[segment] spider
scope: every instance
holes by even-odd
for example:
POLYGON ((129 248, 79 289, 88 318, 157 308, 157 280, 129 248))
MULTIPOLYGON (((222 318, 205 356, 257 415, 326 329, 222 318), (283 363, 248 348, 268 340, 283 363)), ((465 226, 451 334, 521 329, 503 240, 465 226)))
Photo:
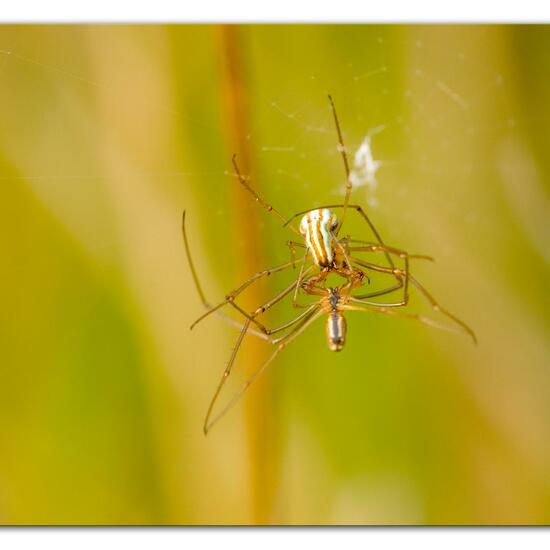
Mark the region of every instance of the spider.
POLYGON ((343 203, 316 207, 296 214, 288 219, 258 195, 240 172, 235 154, 232 163, 238 180, 260 206, 282 221, 284 226, 300 237, 300 241, 287 241, 291 256, 291 260, 275 267, 258 272, 231 292, 217 305, 211 306, 206 299, 193 263, 185 226, 185 210, 182 217, 182 232, 187 259, 197 291, 206 311, 191 325, 191 329, 210 314, 215 313, 231 324, 239 328, 240 332, 228 362, 208 407, 203 426, 205 435, 238 400, 246 390, 285 348, 321 316, 326 315, 326 331, 328 347, 331 351, 340 352, 345 344, 347 327, 344 312, 349 311, 367 312, 407 318, 440 328, 448 328, 420 314, 405 312, 399 309, 409 304, 409 286, 415 287, 435 312, 443 314, 476 342, 476 335, 469 326, 440 305, 419 281, 410 272, 410 259, 434 260, 430 256, 414 254, 386 245, 364 209, 356 204, 349 204, 352 186, 348 159, 333 98, 328 96, 338 137, 338 149, 343 160, 346 178, 346 187, 343 203), (247 333, 266 340, 276 348, 265 362, 248 378, 240 390, 222 410, 212 419, 212 413, 225 382, 230 374, 240 347, 247 333), (294 281, 252 312, 247 312, 237 304, 236 299, 245 289, 260 279, 296 266, 296 249, 303 249, 298 277, 294 281), (257 318, 291 294, 293 307, 305 309, 293 319, 275 328, 269 328, 257 318), (376 240, 372 242, 353 239, 348 235, 338 238, 348 210, 354 210, 369 227, 376 240), (357 292, 369 279, 368 272, 379 273, 390 276, 394 282, 387 287, 369 292, 357 292), (356 256, 363 253, 383 253, 387 266, 368 261, 356 256), (381 303, 370 300, 402 290, 402 295, 392 303, 381 303), (240 322, 225 314, 220 308, 227 305, 233 307, 244 319, 240 322), (326 280, 330 274, 336 274, 345 280, 340 286, 326 287, 326 280), (297 303, 301 290, 303 294, 318 297, 315 302, 304 304, 297 303), (291 223, 301 216, 299 230, 291 223), (340 220, 335 213, 335 209, 341 209, 340 220), (395 265, 398 259, 403 267, 395 265))

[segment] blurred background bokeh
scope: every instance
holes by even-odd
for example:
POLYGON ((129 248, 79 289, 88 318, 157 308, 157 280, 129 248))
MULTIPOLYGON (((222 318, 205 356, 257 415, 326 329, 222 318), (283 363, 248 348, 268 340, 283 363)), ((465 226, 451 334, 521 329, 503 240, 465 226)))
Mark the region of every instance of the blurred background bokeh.
MULTIPOLYGON (((550 522, 549 199, 550 31, 543 26, 260 26, 222 28, 213 26, 0 26, 1 325, 0 378, 0 524, 537 524, 550 522), (186 209, 190 243, 208 299, 214 303, 255 271, 287 260, 289 231, 257 206, 235 181, 230 156, 237 151, 252 185, 287 216, 318 204, 339 202, 345 179, 326 93, 334 95, 350 156, 369 135, 376 172, 354 191, 353 200, 366 206, 386 242, 413 252, 432 254, 436 263, 415 263, 415 273, 444 305, 475 328, 480 343, 477 347, 465 336, 398 319, 349 313, 349 343, 340 355, 329 352, 321 320, 287 349, 233 410, 205 438, 201 430, 204 414, 238 333, 213 315, 191 332, 188 325, 203 312, 185 259, 180 229, 182 209, 186 209)), ((269 345, 247 338, 223 397, 226 402, 246 375, 267 356, 269 345)), ((274 276, 242 298, 247 309, 270 297, 296 273, 274 276)), ((290 318, 295 313, 287 300, 267 319, 270 325, 290 318)), ((350 215, 348 232, 369 240, 367 228, 350 215)), ((430 312, 413 292, 410 311, 430 312)))

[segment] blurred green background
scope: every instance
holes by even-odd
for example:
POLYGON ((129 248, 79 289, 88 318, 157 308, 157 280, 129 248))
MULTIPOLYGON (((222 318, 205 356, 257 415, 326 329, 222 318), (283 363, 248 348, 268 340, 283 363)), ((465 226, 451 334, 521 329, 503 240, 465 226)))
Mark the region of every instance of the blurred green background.
MULTIPOLYGON (((0 388, 0 523, 5 524, 481 524, 538 524, 550 522, 549 216, 550 34, 548 27, 526 26, 134 26, 73 26, 0 26, 0 150, 2 289, 0 388), (234 180, 230 158, 237 151, 254 187, 286 215, 320 204, 339 202, 344 178, 326 93, 334 95, 350 156, 371 131, 378 186, 358 186, 352 199, 366 206, 386 242, 409 251, 434 255, 436 264, 415 263, 415 273, 444 305, 475 328, 480 342, 476 348, 467 337, 396 319, 349 313, 349 343, 340 355, 329 352, 321 320, 290 346, 237 406, 204 438, 203 416, 238 332, 213 316, 191 332, 188 325, 203 312, 185 260, 180 230, 181 212, 186 208, 191 248, 209 300, 215 302, 255 271, 287 260, 289 232, 256 205, 234 180)), ((224 400, 268 353, 267 346, 250 339, 244 345, 224 400)), ((243 299, 247 308, 268 299, 296 273, 274 276, 243 299)), ((293 311, 288 301, 275 308, 269 324, 292 318, 293 311)), ((359 238, 371 239, 366 228, 350 215, 347 231, 359 238)), ((429 312, 414 292, 410 311, 429 312)))

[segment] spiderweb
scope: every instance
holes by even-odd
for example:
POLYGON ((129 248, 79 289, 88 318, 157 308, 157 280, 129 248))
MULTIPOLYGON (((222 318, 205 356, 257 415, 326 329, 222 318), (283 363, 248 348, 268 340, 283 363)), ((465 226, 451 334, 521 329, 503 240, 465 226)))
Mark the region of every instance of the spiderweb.
MULTIPOLYGON (((411 194, 461 224, 491 223, 481 210, 483 203, 469 203, 468 212, 460 211, 462 192, 469 192, 469 183, 488 165, 485 158, 470 158, 461 148, 465 137, 491 133, 495 139, 515 133, 519 116, 507 104, 506 80, 495 60, 481 68, 477 57, 481 44, 491 39, 486 27, 472 28, 469 39, 439 47, 440 35, 434 36, 430 29, 412 29, 408 34, 383 27, 370 29, 359 49, 366 54, 362 57, 350 46, 349 60, 343 47, 338 51, 336 69, 325 70, 322 56, 303 70, 312 53, 297 54, 294 65, 287 68, 284 79, 270 77, 270 73, 279 74, 280 65, 286 63, 284 54, 270 64, 249 56, 255 72, 250 88, 252 131, 247 138, 258 161, 261 188, 268 197, 290 188, 305 209, 317 201, 335 202, 342 193, 342 172, 326 92, 335 96, 353 169, 354 199, 368 205, 378 219, 387 220, 398 215, 400 223, 388 228, 397 239, 418 221, 418 213, 407 207, 411 194), (454 179, 453 197, 438 194, 431 182, 434 177, 454 179), (485 121, 478 118, 476 108, 489 100, 498 112, 485 121), (464 85, 463 76, 476 79, 475 87, 464 85), (327 173, 323 181, 311 179, 321 172, 327 173)), ((116 90, 120 83, 91 78, 95 73, 76 55, 41 56, 38 48, 28 50, 23 33, 0 44, 0 75, 4 89, 19 89, 23 104, 25 97, 50 96, 62 113, 52 111, 51 128, 56 128, 55 119, 72 119, 75 127, 90 116, 94 92, 116 90), (90 103, 77 109, 72 95, 77 93, 90 103)), ((72 151, 51 169, 49 159, 41 159, 40 150, 25 143, 6 141, 7 156, 15 150, 14 164, 24 164, 29 173, 4 176, 4 182, 21 176, 68 224, 82 224, 82 216, 69 222, 70 208, 63 209, 63 203, 70 204, 70 188, 80 191, 105 177, 102 173, 72 171, 90 159, 71 158, 72 151)), ((233 176, 226 158, 197 169, 195 163, 188 169, 182 165, 132 168, 146 178, 171 179, 174 186, 179 178, 198 177, 208 183, 233 176)), ((144 99, 140 104, 152 117, 164 115, 195 129, 207 127, 224 136, 225 130, 178 106, 170 95, 165 103, 144 99)), ((31 104, 11 105, 4 100, 7 122, 17 124, 17 109, 33 109, 31 104)), ((142 51, 148 62, 166 69, 166 60, 156 58, 167 51, 146 52, 142 51)), ((255 42, 269 42, 271 29, 263 36, 255 30, 255 42)), ((36 111, 37 122, 49 114, 36 111)), ((86 231, 90 236, 97 228, 89 226, 86 231)), ((228 215, 220 207, 217 215, 228 215)), ((106 235, 102 246, 109 246, 106 235)))
MULTIPOLYGON (((353 202, 364 206, 387 243, 412 252, 434 255, 437 264, 414 264, 415 272, 442 303, 484 335, 477 357, 463 338, 437 354, 450 341, 435 336, 427 357, 421 344, 407 347, 421 332, 406 335, 395 323, 386 331, 358 314, 350 323, 347 354, 329 355, 322 329, 308 331, 296 352, 288 350, 300 368, 278 370, 299 383, 285 385, 288 395, 298 388, 300 406, 315 412, 320 438, 329 433, 335 462, 346 446, 355 445, 348 461, 359 471, 368 460, 397 461, 412 452, 394 423, 386 417, 389 410, 424 427, 440 421, 465 433, 488 418, 526 454, 545 476, 546 434, 542 411, 546 409, 547 369, 542 369, 547 334, 530 313, 544 301, 519 298, 508 250, 522 254, 532 252, 549 261, 548 205, 535 155, 525 142, 526 126, 504 29, 497 27, 258 27, 244 32, 247 110, 251 121, 245 138, 253 159, 249 183, 286 216, 317 205, 342 202, 344 171, 327 94, 334 97, 352 169, 353 202), (450 387, 463 391, 461 384, 468 389, 467 399, 447 409, 439 406, 450 387), (468 424, 460 424, 458 409, 470 413, 468 424), (431 389, 427 407, 412 411, 431 389), (502 335, 513 334, 517 344, 506 342, 502 335), (335 363, 346 367, 335 377, 335 363), (360 419, 348 426, 341 419, 360 419)), ((180 231, 181 209, 187 208, 191 246, 207 297, 213 304, 242 282, 235 274, 241 243, 251 237, 241 232, 232 197, 236 183, 231 165, 231 135, 220 114, 223 95, 215 40, 205 27, 172 28, 4 27, 0 36, 0 184, 10 198, 11 188, 23 188, 86 253, 86 259, 100 275, 122 268, 143 312, 163 363, 182 395, 195 434, 201 430, 198 421, 236 338, 231 327, 220 337, 221 321, 189 333, 186 326, 202 313, 185 260, 180 231)), ((265 268, 288 260, 287 234, 265 211, 254 210, 265 268)), ((364 223, 350 212, 344 230, 358 239, 373 240, 364 223)), ((220 471, 228 471, 226 450, 241 447, 220 430, 220 471)), ((226 403, 245 376, 236 365, 223 398, 226 403)), ((286 283, 283 277, 265 282, 271 295, 286 283)), ((287 321, 293 313, 290 306, 274 313, 277 321, 287 321)), ((304 469, 306 477, 323 454, 319 451, 304 469)), ((429 437, 416 437, 410 448, 427 443, 429 437)), ((515 274, 525 295, 524 272, 515 274)), ((432 486, 447 487, 440 477, 432 486)), ((412 307, 426 307, 419 298, 412 307)))

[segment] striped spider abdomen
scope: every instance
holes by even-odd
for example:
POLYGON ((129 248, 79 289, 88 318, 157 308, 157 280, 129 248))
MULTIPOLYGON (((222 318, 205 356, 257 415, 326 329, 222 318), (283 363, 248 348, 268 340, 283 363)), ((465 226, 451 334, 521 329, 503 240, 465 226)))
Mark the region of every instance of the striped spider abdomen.
POLYGON ((307 247, 311 251, 315 264, 321 267, 328 267, 332 265, 334 258, 333 241, 334 237, 333 232, 338 225, 338 220, 335 214, 326 207, 321 209, 313 210, 304 215, 300 224, 300 232, 304 237, 307 247))

